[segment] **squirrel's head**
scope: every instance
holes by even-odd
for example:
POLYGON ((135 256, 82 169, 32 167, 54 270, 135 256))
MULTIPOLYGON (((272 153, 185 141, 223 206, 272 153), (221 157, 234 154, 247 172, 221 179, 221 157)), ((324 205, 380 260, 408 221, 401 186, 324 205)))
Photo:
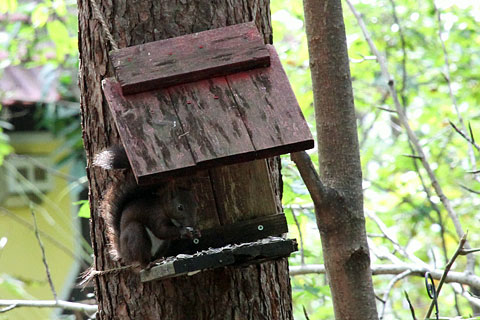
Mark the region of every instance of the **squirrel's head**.
POLYGON ((172 209, 170 212, 169 216, 172 221, 176 226, 181 227, 189 227, 196 228, 198 223, 197 216, 197 202, 192 191, 184 189, 177 189, 172 195, 171 201, 172 209))

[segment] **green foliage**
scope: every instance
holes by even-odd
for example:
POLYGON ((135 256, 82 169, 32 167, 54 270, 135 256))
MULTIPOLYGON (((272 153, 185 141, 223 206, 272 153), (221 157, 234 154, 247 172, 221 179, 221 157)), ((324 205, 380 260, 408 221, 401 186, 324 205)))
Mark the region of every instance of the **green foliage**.
POLYGON ((87 200, 82 200, 72 203, 75 205, 80 205, 80 207, 78 213, 78 217, 82 218, 86 218, 89 219, 90 217, 90 212, 89 201, 87 200))
MULTIPOLYGON (((35 2, 21 2, 0 0, 0 12, 9 14, 13 18, 1 20, 0 25, 6 30, 0 33, 0 52, 7 53, 8 57, 0 62, 0 70, 8 66, 20 65, 27 67, 42 66, 42 75, 44 82, 43 89, 46 94, 51 86, 55 86, 61 97, 60 101, 43 105, 38 109, 37 120, 38 129, 46 129, 65 140, 64 147, 58 150, 60 158, 58 165, 70 163, 84 163, 84 156, 81 138, 81 130, 79 118, 79 92, 76 84, 77 79, 78 61, 76 3, 63 0, 47 0, 35 2)), ((2 136, 0 136, 0 160, 5 151, 2 136)))
MULTIPOLYGON (((12 128, 10 123, 6 122, 7 121, 0 120, 0 166, 1 166, 5 157, 6 156, 13 151, 11 146, 10 146, 8 142, 9 140, 8 136, 3 132, 3 130, 12 128)), ((0 112, 1 110, 1 104, 0 106, 0 112)))
POLYGON ((47 0, 36 2, 18 2, 14 0, 0 0, 0 13, 9 14, 15 18, 1 20, 1 24, 4 30, 0 39, 0 50, 8 53, 8 58, 2 61, 2 66, 22 64, 28 66, 52 64, 58 67, 73 67, 72 62, 76 63, 78 53, 77 42, 77 20, 75 14, 75 3, 62 0, 47 0), (69 57, 75 58, 69 61, 69 57))
MULTIPOLYGON (((449 95, 445 61, 439 36, 439 27, 432 3, 407 0, 354 1, 355 8, 361 13, 373 40, 378 48, 387 58, 390 72, 396 81, 396 86, 412 126, 446 195, 451 201, 465 229, 470 229, 469 240, 476 247, 480 238, 477 228, 479 196, 460 186, 464 186, 480 192, 479 178, 470 173, 478 168, 471 161, 469 144, 451 128, 448 119, 460 127, 459 119, 449 95)), ((430 265, 440 267, 447 262, 442 247, 446 246, 448 255, 452 254, 459 242, 452 224, 419 160, 408 156, 413 154, 404 129, 400 127, 395 114, 381 109, 395 109, 378 64, 372 55, 355 18, 345 4, 344 14, 358 122, 365 191, 365 210, 378 216, 401 245, 430 265), (426 196, 419 172, 431 197, 426 196), (432 203, 440 207, 440 215, 432 208, 432 203), (442 223, 445 231, 442 236, 442 223)), ((473 1, 466 1, 457 6, 447 1, 438 1, 442 15, 441 30, 450 62, 451 85, 464 122, 471 125, 474 136, 479 136, 480 64, 480 6, 473 1)), ((314 129, 313 108, 306 42, 303 25, 302 1, 279 1, 272 2, 272 15, 275 43, 304 113, 314 129)), ((295 317, 304 320, 302 305, 312 319, 333 319, 330 301, 319 297, 317 284, 312 279, 324 277, 317 275, 293 277, 295 317), (330 307, 318 309, 320 301, 330 307)), ((384 319, 406 319, 411 318, 401 288, 406 289, 417 308, 417 314, 422 313, 428 301, 421 278, 409 278, 398 283, 391 295, 392 305, 384 319)), ((287 159, 283 159, 284 189, 284 206, 293 208, 310 203, 296 170, 287 159)), ((295 209, 305 243, 305 262, 321 264, 321 246, 310 247, 313 238, 318 239, 318 230, 310 232, 315 226, 313 210, 295 209)), ((452 290, 447 287, 441 297, 442 315, 456 316, 452 290)), ((372 246, 378 250, 387 250, 406 261, 384 237, 371 237, 372 246)), ((382 295, 390 278, 375 277, 374 283, 377 294, 382 295)), ((380 234, 380 230, 375 223, 367 218, 367 233, 380 234)), ((459 297, 459 308, 466 315, 472 313, 469 305, 459 297)), ((293 236, 298 237, 297 224, 289 218, 289 227, 293 236)), ((461 272, 465 266, 466 258, 459 258, 455 268, 461 272)), ((382 264, 382 260, 372 254, 372 264, 382 264)), ((301 262, 295 255, 289 261, 294 265, 301 262)), ((479 150, 473 150, 473 155, 478 158, 479 150)), ((287 217, 292 214, 286 209, 287 217)))
MULTIPOLYGON (((462 187, 480 192, 479 178, 469 172, 478 170, 470 155, 479 156, 478 150, 471 150, 465 140, 452 130, 447 120, 459 125, 459 119, 449 93, 444 56, 438 34, 439 27, 432 3, 409 0, 371 0, 353 2, 361 13, 374 42, 387 59, 410 124, 418 137, 441 185, 465 227, 470 228, 469 239, 473 246, 479 246, 480 234, 477 229, 479 196, 462 187)), ((368 47, 354 17, 345 6, 344 12, 354 91, 365 188, 365 211, 376 214, 400 245, 430 265, 441 267, 447 260, 442 247, 451 255, 458 241, 454 228, 420 163, 409 155, 413 153, 404 130, 399 125, 395 113, 384 111, 394 107, 378 65, 368 47), (433 203, 440 208, 439 214, 434 210, 433 203)), ((61 102, 45 106, 38 115, 39 125, 65 138, 65 145, 59 152, 64 154, 61 163, 83 159, 76 80, 77 60, 77 30, 74 3, 63 0, 45 0, 37 2, 18 2, 14 0, 0 0, 0 13, 16 14, 20 19, 0 22, 0 51, 7 53, 7 57, 0 60, 0 70, 10 65, 43 66, 46 72, 60 69, 60 86, 61 102)), ((464 122, 471 125, 473 133, 478 139, 480 128, 480 6, 474 1, 462 1, 457 5, 447 1, 438 1, 442 14, 441 32, 450 61, 450 83, 464 122)), ((315 136, 315 128, 307 43, 304 30, 302 0, 274 0, 271 5, 275 44, 304 113, 315 136)), ((282 158, 284 187, 283 200, 291 236, 302 240, 303 260, 306 264, 319 264, 323 262, 320 240, 310 196, 289 157, 282 158)), ((333 311, 327 283, 323 275, 292 276, 294 311, 296 319, 304 319, 303 306, 311 319, 333 319, 333 311)), ((411 277, 398 282, 390 294, 391 303, 384 319, 409 319, 410 315, 402 290, 407 291, 419 315, 429 302, 424 293, 423 279, 411 277)), ((447 286, 440 297, 442 315, 455 316, 453 291, 447 286)), ((371 236, 371 245, 378 251, 387 251, 400 259, 404 259, 387 239, 371 236)), ((8 128, 8 123, 0 122, 0 162, 11 150, 2 130, 8 128)), ((373 277, 377 295, 382 295, 391 277, 373 277)), ((21 291, 21 283, 1 275, 0 284, 21 291)), ((367 233, 377 235, 382 232, 372 220, 367 219, 367 233)), ((465 316, 471 313, 471 307, 459 297, 459 308, 465 316)), ((301 265, 302 257, 299 252, 290 258, 291 265, 301 265)), ((88 203, 82 201, 79 216, 87 217, 88 203)), ((455 268, 463 271, 466 258, 458 258, 455 268)), ((380 264, 385 262, 372 254, 372 263, 380 264)), ((311 154, 314 164, 319 163, 315 149, 311 154)), ((44 78, 47 86, 50 77, 44 78)))

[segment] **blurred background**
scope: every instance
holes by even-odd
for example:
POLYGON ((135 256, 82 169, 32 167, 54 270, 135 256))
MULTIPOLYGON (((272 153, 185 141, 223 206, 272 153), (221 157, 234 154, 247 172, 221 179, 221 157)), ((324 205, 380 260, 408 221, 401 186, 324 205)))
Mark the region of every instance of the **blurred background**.
MULTIPOLYGON (((85 159, 81 137, 79 98, 77 83, 78 58, 76 0, 0 0, 0 299, 52 300, 53 296, 47 278, 37 234, 41 240, 58 298, 71 301, 90 301, 94 298, 91 286, 80 291, 78 277, 92 262, 89 231, 85 159)), ((480 134, 480 2, 473 0, 452 1, 365 0, 351 2, 361 14, 374 43, 387 60, 402 106, 446 196, 450 201, 465 230, 469 229, 469 241, 473 247, 479 247, 480 189, 477 161, 479 150, 475 140, 480 134)), ((375 57, 371 53, 355 18, 344 2, 344 14, 350 58, 363 172, 366 220, 373 266, 394 265, 405 268, 422 263, 432 268, 443 268, 457 247, 458 239, 452 222, 415 154, 404 130, 399 124, 390 95, 375 57)), ((271 0, 274 42, 306 118, 315 135, 315 124, 302 1, 271 0)), ((290 266, 319 265, 323 262, 320 240, 311 199, 289 155, 282 157, 284 189, 283 200, 291 237, 297 238, 301 250, 290 257, 290 266)), ((391 273, 373 277, 379 311, 384 319, 410 319, 411 315, 404 292, 408 293, 413 306, 422 315, 429 304, 423 277, 407 274, 403 278, 391 273)), ((324 273, 308 273, 291 273, 295 319, 333 319, 333 312, 328 285, 324 273)), ((465 285, 452 284, 445 287, 439 301, 443 316, 471 316, 479 310, 461 295, 465 292, 479 293, 465 285)), ((19 308, 0 315, 0 319, 75 319, 76 315, 60 310, 32 308, 19 308)), ((454 270, 465 271, 466 258, 458 257, 454 270)), ((316 150, 311 150, 312 161, 318 163, 316 150)))

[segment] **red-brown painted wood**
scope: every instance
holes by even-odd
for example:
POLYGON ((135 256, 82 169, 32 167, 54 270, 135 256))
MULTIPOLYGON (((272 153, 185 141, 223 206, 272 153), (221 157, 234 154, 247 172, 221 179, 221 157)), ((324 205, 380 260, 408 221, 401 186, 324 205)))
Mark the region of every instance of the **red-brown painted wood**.
POLYGON ((236 99, 241 114, 259 158, 269 157, 275 155, 313 148, 314 142, 311 134, 277 54, 273 46, 267 45, 271 58, 271 66, 267 68, 260 68, 244 72, 229 75, 226 77, 236 99))
POLYGON ((150 183, 152 178, 174 175, 179 171, 194 167, 195 163, 190 152, 187 140, 174 110, 171 106, 171 102, 166 91, 147 92, 123 97, 120 86, 113 78, 103 80, 103 90, 108 103, 138 184, 150 183))
POLYGON ((173 87, 168 89, 174 107, 185 132, 195 162, 199 165, 206 165, 223 164, 253 159, 255 150, 240 115, 235 101, 225 78, 219 77, 173 87))
POLYGON ((123 95, 120 84, 116 80, 108 79, 104 81, 104 91, 138 183, 148 184, 169 176, 191 173, 193 170, 269 157, 285 153, 303 150, 313 147, 313 139, 274 48, 269 45, 268 50, 271 57, 271 66, 174 86, 131 95, 123 95))
POLYGON ((117 50, 110 52, 110 57, 112 61, 116 77, 122 88, 124 94, 129 94, 147 91, 160 88, 164 88, 172 85, 205 79, 212 77, 269 65, 270 57, 261 36, 253 22, 249 22, 178 37, 144 44, 117 50))

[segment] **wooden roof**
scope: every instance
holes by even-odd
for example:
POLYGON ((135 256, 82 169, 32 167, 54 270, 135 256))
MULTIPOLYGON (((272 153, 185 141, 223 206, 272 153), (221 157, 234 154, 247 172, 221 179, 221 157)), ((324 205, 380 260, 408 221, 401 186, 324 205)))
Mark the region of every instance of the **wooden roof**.
POLYGON ((197 169, 240 162, 313 148, 313 139, 273 46, 265 45, 253 22, 203 32, 118 50, 110 53, 117 77, 103 80, 104 92, 138 183, 148 184, 171 175, 184 174, 197 169))

